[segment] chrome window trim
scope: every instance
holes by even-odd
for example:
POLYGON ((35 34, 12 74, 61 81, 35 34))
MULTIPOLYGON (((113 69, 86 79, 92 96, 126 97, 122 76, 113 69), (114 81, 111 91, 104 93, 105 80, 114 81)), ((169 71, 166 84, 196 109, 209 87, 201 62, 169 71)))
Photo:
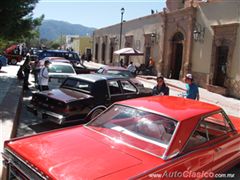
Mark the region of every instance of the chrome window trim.
POLYGON ((128 95, 129 94, 138 94, 140 91, 139 90, 132 81, 126 78, 127 79, 121 79, 120 81, 120 85, 122 89, 123 93, 124 94, 128 95), (122 81, 127 81, 128 82, 134 87, 136 91, 134 92, 125 93, 124 90, 122 83, 122 81))
POLYGON ((176 153, 171 154, 168 156, 165 155, 168 153, 169 149, 172 145, 173 141, 175 138, 175 137, 180 125, 180 122, 177 121, 177 124, 173 134, 170 141, 168 146, 163 155, 163 159, 165 160, 170 159, 178 155, 180 151, 174 152, 176 153))
MULTIPOLYGON (((236 131, 236 129, 231 120, 223 109, 221 109, 221 111, 225 119, 225 122, 229 124, 229 125, 232 129, 232 131, 236 131)), ((231 132, 231 131, 230 130, 230 132, 231 132)))
POLYGON ((107 80, 108 91, 111 99, 111 97, 113 97, 121 95, 123 95, 123 89, 122 91, 121 82, 120 84, 119 79, 109 79, 111 80, 107 80), (110 89, 110 82, 114 82, 113 81, 117 82, 119 88, 121 92, 122 93, 111 94, 110 89))
MULTIPOLYGON (((196 130, 197 128, 203 120, 207 117, 218 113, 222 113, 226 121, 226 116, 225 112, 221 109, 204 115, 202 116, 194 129, 191 134, 188 138, 187 142, 185 144, 182 149, 179 153, 179 154, 183 153, 190 139, 190 138, 196 130)), ((228 131, 231 132, 235 131, 234 126, 233 125, 232 127, 230 123, 230 127, 232 128, 232 131, 228 131)), ((190 153, 191 152, 196 151, 194 150, 192 151, 186 152, 186 154, 190 153)), ((211 141, 212 140, 208 140, 207 142, 211 141)), ((230 122, 232 121, 230 120, 229 120, 230 122)))

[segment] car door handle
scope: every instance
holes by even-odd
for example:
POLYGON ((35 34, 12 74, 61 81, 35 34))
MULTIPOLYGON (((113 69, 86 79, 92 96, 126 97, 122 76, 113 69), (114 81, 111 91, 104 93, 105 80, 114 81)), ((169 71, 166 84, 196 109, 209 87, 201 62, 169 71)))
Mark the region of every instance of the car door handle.
POLYGON ((216 152, 220 152, 222 149, 223 148, 219 147, 215 149, 216 152))

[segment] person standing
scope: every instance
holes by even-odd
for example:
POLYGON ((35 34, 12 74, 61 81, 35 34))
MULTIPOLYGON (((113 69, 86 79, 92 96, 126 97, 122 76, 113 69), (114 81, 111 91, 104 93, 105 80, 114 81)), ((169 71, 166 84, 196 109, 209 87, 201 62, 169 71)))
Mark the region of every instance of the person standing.
POLYGON ((124 67, 124 63, 122 57, 120 60, 120 66, 123 67, 124 67))
POLYGON ((39 79, 38 77, 39 89, 40 91, 49 90, 48 84, 49 80, 48 70, 50 63, 47 59, 44 63, 44 67, 40 69, 39 76, 38 75, 39 79))
POLYGON ((150 71, 150 75, 153 75, 154 74, 154 70, 155 62, 152 57, 149 57, 149 62, 148 67, 150 71))
POLYGON ((164 77, 162 76, 158 76, 157 79, 157 85, 155 86, 154 87, 152 91, 152 95, 169 95, 169 87, 167 87, 166 83, 165 85, 164 77))
POLYGON ((192 74, 188 74, 185 76, 186 90, 186 98, 197 100, 199 100, 200 96, 199 98, 199 90, 197 85, 193 82, 193 78, 192 74))
POLYGON ((31 68, 30 63, 30 56, 29 52, 26 56, 25 62, 24 63, 22 67, 22 70, 24 74, 23 79, 24 80, 23 85, 23 89, 25 90, 29 90, 29 86, 28 88, 29 83, 28 80, 29 80, 29 76, 31 68))
POLYGON ((134 62, 130 62, 130 63, 127 68, 134 76, 136 72, 136 68, 134 64, 132 63, 134 62))

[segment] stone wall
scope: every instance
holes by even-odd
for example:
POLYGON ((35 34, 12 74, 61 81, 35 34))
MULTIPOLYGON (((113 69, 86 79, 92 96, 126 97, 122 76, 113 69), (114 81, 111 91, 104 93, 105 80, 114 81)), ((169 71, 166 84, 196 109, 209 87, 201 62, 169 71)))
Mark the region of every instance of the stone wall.
POLYGON ((193 77, 195 82, 200 86, 204 88, 208 87, 207 86, 207 80, 208 74, 199 72, 192 72, 193 77))
POLYGON ((240 98, 240 80, 233 79, 229 79, 227 82, 229 88, 228 89, 229 95, 237 98, 240 98))

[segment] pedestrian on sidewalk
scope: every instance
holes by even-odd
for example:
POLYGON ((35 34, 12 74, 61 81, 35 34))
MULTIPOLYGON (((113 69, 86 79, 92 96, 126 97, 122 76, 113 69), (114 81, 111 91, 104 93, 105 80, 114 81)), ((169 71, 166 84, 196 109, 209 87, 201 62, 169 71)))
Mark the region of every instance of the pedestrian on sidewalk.
POLYGON ((40 91, 49 90, 48 84, 49 80, 48 67, 49 69, 50 61, 46 60, 44 63, 44 67, 40 69, 40 71, 38 77, 39 89, 40 91))
POLYGON ((162 76, 158 76, 157 79, 157 85, 155 86, 154 87, 152 91, 152 95, 169 95, 169 87, 165 84, 164 77, 162 76))
POLYGON ((152 57, 149 57, 149 61, 148 68, 150 72, 150 75, 154 75, 154 70, 155 62, 152 57))
POLYGON ((194 80, 192 74, 188 74, 185 76, 186 90, 187 88, 186 93, 186 98, 197 100, 199 100, 200 96, 199 98, 199 91, 198 87, 194 82, 194 80))
POLYGON ((123 67, 124 67, 124 63, 122 57, 120 60, 120 66, 123 67))
POLYGON ((134 62, 130 62, 130 63, 127 68, 135 77, 136 74, 136 68, 134 64, 132 63, 134 62))
POLYGON ((28 80, 29 80, 29 75, 31 70, 30 61, 30 55, 29 52, 26 56, 25 62, 24 63, 22 67, 22 70, 24 74, 23 81, 24 79, 23 86, 23 90, 29 90, 29 89, 28 85, 30 84, 28 80))

